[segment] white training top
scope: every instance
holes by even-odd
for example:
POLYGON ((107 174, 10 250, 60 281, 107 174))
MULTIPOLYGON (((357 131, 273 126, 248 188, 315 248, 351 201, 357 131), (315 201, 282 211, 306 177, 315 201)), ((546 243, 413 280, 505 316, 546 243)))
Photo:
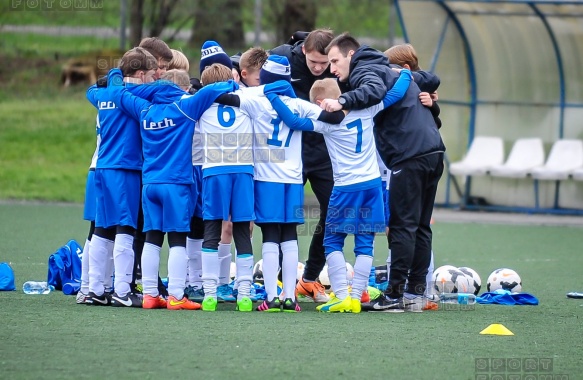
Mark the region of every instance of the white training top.
POLYGON ((373 118, 375 114, 384 108, 382 102, 374 106, 361 110, 353 110, 348 113, 341 124, 336 125, 313 121, 315 131, 323 134, 328 150, 331 159, 335 186, 345 186, 369 181, 380 177, 380 171, 376 156, 377 152, 373 132, 373 118))
MULTIPOLYGON (((227 106, 214 103, 204 112, 198 123, 202 141, 198 142, 203 145, 205 154, 202 166, 203 169, 222 166, 253 165, 253 153, 252 149, 253 139, 253 128, 252 121, 248 113, 241 108, 227 106)), ((241 96, 242 94, 241 90, 237 90, 233 94, 241 96)))
MULTIPOLYGON (((248 113, 253 119, 253 124, 255 137, 254 144, 254 165, 255 180, 260 181, 296 184, 303 184, 302 173, 302 132, 298 130, 292 130, 281 121, 268 99, 263 96, 256 96, 263 94, 263 86, 244 89, 241 101, 241 109, 248 113)), ((304 118, 317 119, 322 111, 317 105, 298 99, 281 96, 282 100, 292 112, 304 118)))
POLYGON ((90 169, 95 169, 97 164, 99 148, 100 148, 101 139, 100 130, 99 116, 97 114, 96 119, 96 148, 93 155, 90 166, 90 169))

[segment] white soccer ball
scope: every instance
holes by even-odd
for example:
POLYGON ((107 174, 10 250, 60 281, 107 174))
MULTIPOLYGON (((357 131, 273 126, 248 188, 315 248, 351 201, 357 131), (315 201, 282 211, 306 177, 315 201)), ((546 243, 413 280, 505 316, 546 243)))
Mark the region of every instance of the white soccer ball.
POLYGON ((465 274, 454 267, 453 269, 439 269, 434 272, 433 281, 434 289, 439 293, 469 293, 471 289, 470 284, 470 279, 465 274))
POLYGON ((303 262, 298 262, 297 269, 297 281, 299 281, 302 279, 305 267, 305 264, 301 263, 303 262))
POLYGON ((459 267, 458 270, 465 274, 469 279, 470 281, 470 289, 469 293, 474 293, 472 294, 478 295, 481 288, 481 279, 477 272, 471 268, 467 267, 459 267))
MULTIPOLYGON (((330 281, 328 273, 328 265, 326 264, 321 272, 319 276, 319 280, 322 285, 328 290, 331 286, 330 281)), ((351 264, 347 262, 346 264, 347 274, 347 280, 349 284, 351 283, 354 276, 354 269, 352 265, 351 264)))
POLYGON ((263 284, 264 280, 263 272, 262 267, 263 259, 260 259, 260 260, 256 262, 253 268, 253 282, 263 284))
POLYGON ((347 280, 349 284, 351 284, 353 280, 354 276, 354 269, 352 265, 350 263, 346 262, 347 276, 347 280))
POLYGON ((235 262, 231 262, 230 265, 230 279, 233 280, 235 279, 236 275, 236 264, 235 262))
POLYGON ((505 268, 500 268, 492 272, 488 278, 487 283, 487 291, 492 292, 501 289, 507 290, 513 293, 517 293, 521 292, 522 288, 522 284, 521 279, 517 272, 511 269, 505 268))

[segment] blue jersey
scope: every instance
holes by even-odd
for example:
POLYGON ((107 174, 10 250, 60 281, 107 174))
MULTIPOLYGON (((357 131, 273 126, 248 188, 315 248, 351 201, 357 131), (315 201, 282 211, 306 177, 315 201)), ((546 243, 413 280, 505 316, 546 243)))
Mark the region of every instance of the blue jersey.
POLYGON ((142 145, 144 160, 142 178, 144 184, 193 184, 193 174, 191 157, 192 151, 192 141, 196 122, 207 108, 211 105, 218 95, 233 89, 233 82, 226 82, 215 85, 207 86, 193 95, 189 95, 174 84, 169 83, 159 85, 160 89, 154 100, 164 102, 170 99, 178 99, 170 103, 162 104, 154 104, 133 95, 122 86, 112 86, 113 100, 134 119, 139 119, 141 129, 142 145))
MULTIPOLYGON (((98 88, 95 84, 88 89, 86 96, 88 100, 98 109, 98 116, 101 128, 100 129, 101 142, 100 143, 96 168, 105 169, 119 169, 142 170, 142 144, 138 122, 120 109, 113 100, 110 87, 106 88, 98 88)), ((145 97, 151 96, 158 90, 158 86, 127 84, 128 91, 135 93, 140 93, 140 96, 145 97)))

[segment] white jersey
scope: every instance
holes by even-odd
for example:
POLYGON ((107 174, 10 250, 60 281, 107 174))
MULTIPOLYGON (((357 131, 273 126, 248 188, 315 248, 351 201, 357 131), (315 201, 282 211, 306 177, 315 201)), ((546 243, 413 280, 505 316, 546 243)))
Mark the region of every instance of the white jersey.
MULTIPOLYGON (((200 135, 201 141, 194 141, 192 145, 202 144, 204 151, 204 161, 201 168, 205 169, 222 166, 253 165, 253 153, 252 149, 253 139, 253 130, 252 121, 247 112, 239 108, 213 103, 203 114, 198 123, 200 127, 200 135)), ((241 96, 241 90, 232 93, 241 96)), ((194 150, 201 147, 200 146, 194 146, 194 150)))
POLYGON ((90 166, 90 169, 95 169, 96 167, 98 156, 99 149, 101 141, 100 130, 99 116, 97 114, 96 119, 96 148, 93 155, 90 166))
MULTIPOLYGON (((262 96, 254 96, 263 94, 263 86, 245 89, 241 98, 241 108, 253 118, 254 134, 254 144, 255 180, 261 181, 296 184, 303 184, 302 173, 303 169, 302 162, 302 135, 301 131, 291 129, 281 121, 268 99, 262 96)), ((317 119, 322 111, 320 107, 302 100, 281 96, 282 100, 291 111, 303 118, 317 119)))
POLYGON ((373 134, 373 117, 384 107, 382 102, 374 106, 361 110, 353 110, 348 113, 341 124, 336 125, 315 121, 313 123, 315 131, 323 134, 331 160, 335 186, 345 186, 369 181, 380 177, 380 171, 376 156, 377 152, 373 134))

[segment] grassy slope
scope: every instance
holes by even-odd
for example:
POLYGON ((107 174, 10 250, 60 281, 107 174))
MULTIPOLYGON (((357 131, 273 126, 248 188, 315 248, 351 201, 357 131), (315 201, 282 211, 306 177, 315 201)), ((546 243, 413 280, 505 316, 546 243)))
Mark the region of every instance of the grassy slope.
MULTIPOLYGON (((12 262, 16 275, 18 292, 0 293, 0 340, 0 370, 6 378, 131 378, 190 377, 215 379, 280 377, 287 378, 326 379, 336 378, 475 379, 475 358, 553 358, 555 374, 566 373, 577 379, 583 366, 581 337, 583 333, 581 301, 565 299, 565 291, 581 289, 580 274, 583 258, 578 254, 581 230, 573 228, 435 223, 436 264, 467 265, 477 270, 484 280, 493 268, 507 266, 516 269, 522 276, 524 289, 538 297, 541 305, 534 307, 477 306, 475 311, 460 311, 395 314, 323 315, 314 312, 314 304, 302 304, 304 310, 300 315, 242 314, 233 311, 233 305, 223 305, 218 313, 122 310, 76 306, 73 299, 58 292, 45 296, 26 296, 20 290, 24 280, 45 278, 47 256, 71 237, 83 242, 88 225, 81 221, 82 207, 75 205, 0 205, 0 239, 3 248, 0 259, 12 262), (511 337, 482 336, 477 333, 492 323, 502 323, 516 334, 511 337)), ((375 263, 380 264, 385 258, 386 240, 378 236, 375 263)), ((300 256, 305 261, 309 237, 300 236, 300 256)), ((260 246, 260 234, 257 230, 253 239, 257 258, 260 246)), ((346 253, 352 249, 352 239, 348 239, 346 253)), ((161 272, 166 274, 164 257, 161 272)))

